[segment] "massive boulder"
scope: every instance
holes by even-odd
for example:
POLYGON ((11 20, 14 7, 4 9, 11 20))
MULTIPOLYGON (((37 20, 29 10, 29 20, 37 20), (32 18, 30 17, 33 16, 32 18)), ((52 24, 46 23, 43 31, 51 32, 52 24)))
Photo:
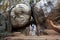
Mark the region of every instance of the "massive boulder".
MULTIPOLYGON (((56 23, 58 22, 56 21, 60 22, 58 21, 60 17, 60 5, 59 0, 47 0, 43 1, 45 0, 41 0, 35 4, 34 9, 34 17, 36 21, 37 25, 39 25, 43 23, 45 22, 43 21, 47 21, 48 20, 47 19, 51 20, 56 23)), ((48 23, 48 22, 46 23, 50 25, 52 25, 48 23)), ((51 27, 53 26, 49 26, 51 27)), ((56 27, 57 27, 57 26, 56 25, 56 27)), ((54 28, 52 28, 52 29, 53 29, 54 28)))
POLYGON ((30 9, 31 11, 30 7, 25 4, 17 4, 11 11, 11 20, 13 27, 22 27, 28 24, 29 24, 31 13, 30 9))

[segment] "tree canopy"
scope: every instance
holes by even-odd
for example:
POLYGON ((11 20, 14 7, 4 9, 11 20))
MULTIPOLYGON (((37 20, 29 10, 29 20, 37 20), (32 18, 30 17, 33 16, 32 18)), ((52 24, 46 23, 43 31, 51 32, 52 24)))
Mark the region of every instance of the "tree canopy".
POLYGON ((0 0, 1 3, 2 0, 0 0))

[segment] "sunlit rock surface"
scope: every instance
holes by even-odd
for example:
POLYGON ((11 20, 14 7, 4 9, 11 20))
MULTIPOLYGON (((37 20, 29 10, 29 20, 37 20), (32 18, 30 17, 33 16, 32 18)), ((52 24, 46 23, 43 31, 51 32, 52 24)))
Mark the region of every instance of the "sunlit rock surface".
POLYGON ((16 27, 14 26, 20 27, 24 26, 29 23, 30 17, 31 16, 30 13, 31 15, 30 10, 31 10, 30 7, 25 4, 17 4, 16 7, 13 8, 11 12, 11 21, 13 26, 16 27))

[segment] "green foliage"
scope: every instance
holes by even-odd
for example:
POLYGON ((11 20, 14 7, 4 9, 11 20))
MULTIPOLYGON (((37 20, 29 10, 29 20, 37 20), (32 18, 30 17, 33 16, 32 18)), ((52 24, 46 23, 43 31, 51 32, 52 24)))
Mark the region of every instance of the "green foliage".
POLYGON ((2 0, 0 0, 1 3, 2 0))

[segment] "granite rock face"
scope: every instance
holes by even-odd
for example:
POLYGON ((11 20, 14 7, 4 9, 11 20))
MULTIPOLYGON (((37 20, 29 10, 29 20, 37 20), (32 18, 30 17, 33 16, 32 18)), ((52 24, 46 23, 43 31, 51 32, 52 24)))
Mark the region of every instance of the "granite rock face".
MULTIPOLYGON (((60 6, 60 2, 59 4, 58 0, 41 0, 35 4, 33 8, 34 12, 33 10, 34 13, 33 13, 37 26, 37 27, 39 31, 42 27, 42 30, 44 30, 44 27, 48 27, 44 24, 46 24, 46 20, 49 19, 54 21, 58 19, 60 15, 60 10, 59 12, 60 6), (39 26, 38 27, 38 25, 39 25, 39 26), (43 27, 43 25, 44 25, 44 26, 43 27)), ((48 26, 48 23, 47 24, 48 26)))
POLYGON ((25 4, 17 4, 16 7, 13 8, 11 12, 11 21, 14 28, 15 26, 20 27, 24 26, 29 23, 31 14, 31 10, 30 7, 25 4))

